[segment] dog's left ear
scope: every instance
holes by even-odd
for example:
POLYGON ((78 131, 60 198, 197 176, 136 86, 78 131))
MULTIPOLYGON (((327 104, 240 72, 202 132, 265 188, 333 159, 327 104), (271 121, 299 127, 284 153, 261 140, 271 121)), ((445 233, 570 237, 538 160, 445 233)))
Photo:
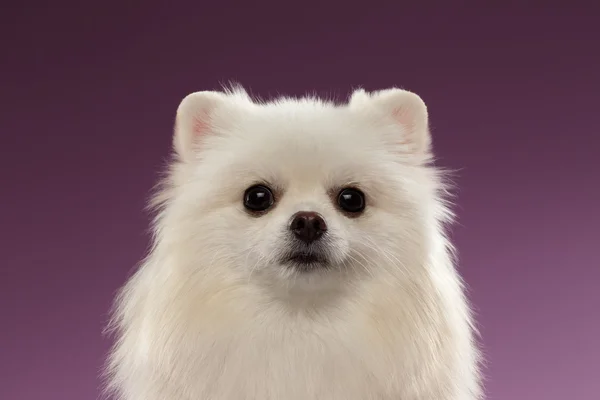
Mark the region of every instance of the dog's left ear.
POLYGON ((367 93, 360 89, 354 92, 349 103, 351 108, 367 110, 374 112, 377 119, 383 120, 395 125, 398 129, 396 143, 409 152, 417 156, 428 156, 431 146, 431 136, 429 130, 429 125, 427 108, 424 102, 418 95, 402 89, 392 88, 371 93, 367 93))

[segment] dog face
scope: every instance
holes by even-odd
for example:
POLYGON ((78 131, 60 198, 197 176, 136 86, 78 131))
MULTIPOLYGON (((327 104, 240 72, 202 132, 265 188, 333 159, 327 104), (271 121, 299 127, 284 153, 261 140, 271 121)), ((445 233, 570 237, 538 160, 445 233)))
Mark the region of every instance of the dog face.
POLYGON ((185 98, 178 109, 174 143, 179 159, 165 203, 163 230, 173 244, 180 247, 180 255, 188 268, 249 281, 289 286, 293 284, 312 286, 334 285, 379 273, 410 273, 411 266, 420 264, 426 252, 424 247, 431 194, 424 165, 428 159, 430 143, 425 105, 418 96, 398 88, 368 94, 361 90, 355 92, 348 104, 336 105, 309 98, 297 99, 284 98, 268 103, 255 103, 242 91, 194 93, 185 98))

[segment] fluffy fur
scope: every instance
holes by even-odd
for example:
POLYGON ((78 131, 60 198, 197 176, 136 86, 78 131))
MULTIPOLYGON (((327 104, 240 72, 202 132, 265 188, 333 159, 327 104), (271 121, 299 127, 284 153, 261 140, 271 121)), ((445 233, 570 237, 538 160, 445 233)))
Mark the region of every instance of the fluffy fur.
POLYGON ((175 157, 166 179, 153 200, 158 211, 154 226, 155 240, 148 258, 119 293, 112 326, 117 339, 108 364, 109 388, 122 400, 308 400, 473 400, 481 398, 478 353, 472 319, 460 277, 455 270, 451 246, 443 231, 450 219, 441 172, 432 165, 427 110, 419 96, 397 88, 369 93, 357 89, 346 104, 336 104, 310 97, 262 102, 251 98, 240 88, 219 92, 197 92, 186 97, 178 108, 174 139, 175 157), (330 267, 307 272, 282 265, 278 256, 289 244, 289 219, 297 211, 317 211, 327 220, 330 267), (244 190, 258 181, 269 185, 277 195, 275 206, 263 216, 250 215, 243 207, 244 190), (363 214, 353 219, 338 210, 332 193, 351 184, 365 192, 367 206, 363 214))

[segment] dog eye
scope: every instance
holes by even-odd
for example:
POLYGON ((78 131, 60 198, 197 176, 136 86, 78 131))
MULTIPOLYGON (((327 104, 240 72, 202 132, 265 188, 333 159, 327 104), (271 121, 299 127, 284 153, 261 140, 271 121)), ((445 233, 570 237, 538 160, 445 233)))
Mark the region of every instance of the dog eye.
POLYGON ((249 188, 245 191, 244 198, 244 204, 245 208, 251 211, 256 212, 260 212, 265 211, 273 205, 274 201, 274 197, 271 191, 268 187, 261 185, 256 185, 249 188))
POLYGON ((359 190, 354 188, 346 188, 342 189, 338 195, 337 202, 339 207, 344 211, 354 214, 360 213, 364 211, 365 207, 365 197, 363 193, 359 190))

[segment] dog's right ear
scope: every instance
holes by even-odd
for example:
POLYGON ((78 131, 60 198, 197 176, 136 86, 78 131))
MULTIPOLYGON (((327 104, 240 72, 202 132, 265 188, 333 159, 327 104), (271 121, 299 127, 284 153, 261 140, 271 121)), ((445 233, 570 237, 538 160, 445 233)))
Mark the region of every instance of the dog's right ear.
POLYGON ((211 91, 201 91, 187 95, 181 102, 177 110, 175 125, 175 130, 173 140, 174 149, 183 161, 192 161, 197 155, 204 137, 215 132, 217 128, 215 117, 225 104, 227 97, 226 93, 211 91))

